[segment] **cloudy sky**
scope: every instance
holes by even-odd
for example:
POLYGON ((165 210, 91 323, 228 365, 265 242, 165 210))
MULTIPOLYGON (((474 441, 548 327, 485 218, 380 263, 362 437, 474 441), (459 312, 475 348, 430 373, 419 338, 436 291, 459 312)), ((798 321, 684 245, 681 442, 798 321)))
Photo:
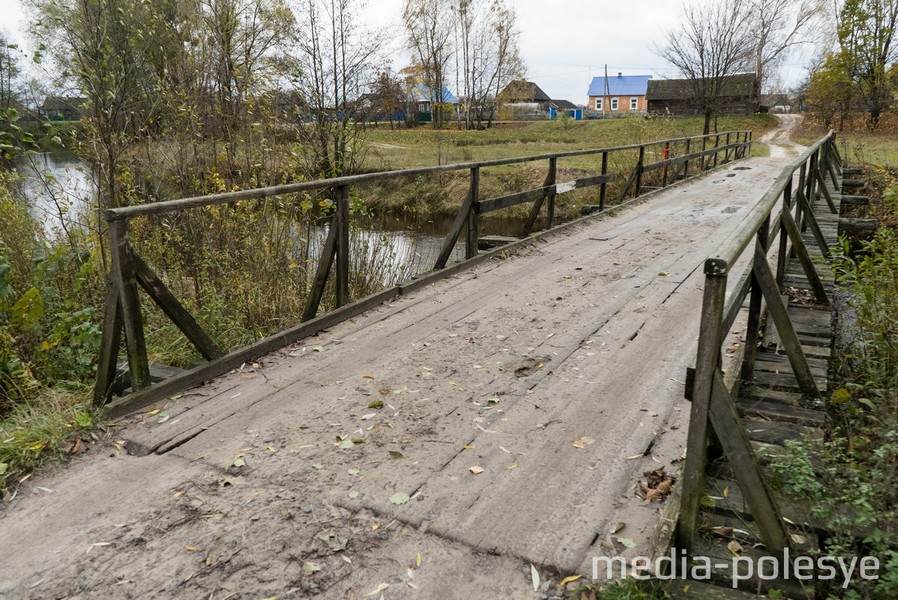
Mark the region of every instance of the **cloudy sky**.
MULTIPOLYGON (((591 78, 602 74, 606 64, 610 74, 650 74, 657 78, 678 76, 676 72, 653 52, 653 45, 663 39, 664 32, 676 25, 682 0, 628 0, 623 2, 608 0, 507 0, 517 12, 521 34, 520 48, 527 67, 527 78, 534 81, 551 97, 584 103, 591 78)), ((403 35, 400 19, 402 0, 369 0, 365 13, 365 21, 375 26, 387 28, 395 45, 391 50, 394 68, 401 68, 408 60, 400 45, 403 35)), ((22 32, 26 17, 20 0, 0 0, 0 28, 19 44, 26 41, 22 32)), ((789 58, 785 70, 785 84, 792 85, 802 78, 807 58, 803 56, 789 58)))

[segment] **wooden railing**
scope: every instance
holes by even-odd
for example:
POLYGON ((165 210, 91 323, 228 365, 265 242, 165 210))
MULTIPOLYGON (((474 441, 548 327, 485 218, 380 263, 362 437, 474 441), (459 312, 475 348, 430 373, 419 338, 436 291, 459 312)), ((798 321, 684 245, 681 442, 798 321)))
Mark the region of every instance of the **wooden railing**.
POLYGON ((676 546, 691 552, 694 543, 700 504, 704 489, 708 452, 709 432, 713 429, 729 461, 768 551, 781 556, 790 539, 776 504, 763 478, 745 430, 739 420, 734 399, 724 381, 722 347, 745 302, 749 298, 745 350, 741 366, 741 380, 751 381, 757 354, 756 340, 762 320, 763 304, 775 326, 801 390, 809 397, 817 398, 818 390, 806 357, 782 297, 787 259, 790 254, 798 258, 818 303, 828 303, 827 293, 802 238, 801 232, 810 229, 824 256, 830 252, 813 210, 813 199, 824 198, 831 212, 836 213, 836 207, 825 184, 828 176, 837 188, 840 164, 834 133, 830 132, 786 167, 734 233, 704 265, 705 279, 698 346, 695 369, 687 373, 687 396, 692 401, 676 546), (775 247, 775 267, 771 269, 770 251, 775 247), (734 273, 741 259, 746 263, 744 270, 734 273))
MULTIPOLYGON (((132 408, 147 404, 151 396, 147 391, 151 383, 139 289, 143 289, 161 310, 186 336, 208 363, 165 384, 156 384, 160 394, 182 389, 225 372, 242 361, 255 358, 351 316, 365 307, 356 303, 356 311, 338 310, 326 319, 317 316, 332 270, 334 274, 335 306, 346 308, 351 299, 349 288, 349 200, 352 187, 372 182, 453 172, 469 171, 469 189, 443 244, 433 270, 444 270, 462 232, 466 230, 466 259, 479 255, 479 215, 529 202, 532 206, 520 237, 530 236, 545 204, 547 229, 554 226, 556 195, 580 188, 599 187, 595 210, 605 211, 610 185, 618 176, 609 169, 611 155, 631 157, 623 185, 616 189, 617 203, 646 192, 648 179, 654 177, 655 189, 749 154, 753 137, 751 131, 737 131, 622 146, 354 175, 105 210, 112 257, 94 399, 96 406, 108 404, 118 372, 117 362, 123 334, 131 388, 139 398, 132 398, 132 408), (333 195, 334 210, 302 317, 307 326, 290 328, 245 348, 227 352, 215 342, 137 252, 129 239, 128 224, 129 220, 242 201, 261 201, 285 194, 326 192, 333 195), (548 173, 541 188, 487 199, 480 199, 480 174, 484 168, 548 161, 548 173), (600 157, 596 175, 561 183, 557 182, 559 160, 586 156, 600 157), (646 163, 646 159, 655 155, 661 159, 646 163)), ((386 289, 368 300, 382 302, 391 291, 386 289)))

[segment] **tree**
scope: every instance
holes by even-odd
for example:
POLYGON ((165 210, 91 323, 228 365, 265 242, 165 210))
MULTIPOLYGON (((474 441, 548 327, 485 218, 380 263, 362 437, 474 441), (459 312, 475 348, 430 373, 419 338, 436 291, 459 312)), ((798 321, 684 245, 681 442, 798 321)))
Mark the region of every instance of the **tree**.
POLYGON ((840 55, 839 62, 855 85, 858 93, 868 111, 870 128, 875 130, 883 111, 889 107, 892 95, 888 74, 889 65, 898 58, 898 48, 895 43, 895 35, 898 24, 898 0, 845 0, 839 13, 837 28, 840 55))
POLYGON ((429 90, 429 98, 432 109, 432 126, 437 129, 443 126, 441 105, 446 101, 442 94, 448 79, 447 72, 455 50, 452 43, 454 28, 454 23, 451 4, 442 0, 405 0, 402 16, 406 31, 408 46, 415 54, 423 68, 424 84, 429 90))
POLYGON ((381 35, 358 24, 358 8, 353 0, 304 0, 299 9, 301 16, 296 49, 297 62, 294 79, 306 103, 309 126, 300 129, 301 147, 307 158, 308 170, 311 175, 338 176, 354 170, 357 157, 356 146, 363 128, 355 121, 362 94, 375 80, 374 69, 375 57, 381 45, 381 35))
POLYGON ((704 115, 704 135, 710 133, 711 120, 720 112, 722 96, 728 78, 747 69, 750 63, 751 49, 751 30, 743 25, 750 19, 748 0, 733 0, 728 3, 716 2, 709 4, 693 1, 684 6, 680 26, 666 33, 664 44, 656 49, 658 55, 674 65, 689 82, 691 96, 699 105, 704 115))
POLYGON ((484 0, 459 0, 456 12, 458 19, 458 46, 461 50, 460 75, 463 84, 462 93, 467 106, 466 115, 466 128, 472 128, 475 123, 480 127, 484 118, 491 124, 495 109, 494 97, 508 82, 523 75, 523 64, 519 54, 516 12, 506 6, 504 0, 493 0, 488 3, 484 0))
POLYGON ((16 97, 14 90, 15 85, 20 75, 19 58, 16 53, 19 48, 15 45, 10 43, 0 31, 0 111, 4 111, 10 108, 16 97))
POLYGON ((771 71, 792 49, 809 41, 804 35, 807 29, 824 10, 821 0, 748 0, 749 15, 751 16, 750 26, 753 45, 751 49, 753 65, 757 80, 758 92, 766 90, 771 71))
POLYGON ((842 61, 843 56, 839 53, 830 53, 824 59, 809 75, 806 93, 807 97, 808 109, 821 119, 826 127, 834 127, 837 115, 839 119, 837 128, 841 130, 851 110, 853 101, 854 83, 848 75, 848 69, 842 61))

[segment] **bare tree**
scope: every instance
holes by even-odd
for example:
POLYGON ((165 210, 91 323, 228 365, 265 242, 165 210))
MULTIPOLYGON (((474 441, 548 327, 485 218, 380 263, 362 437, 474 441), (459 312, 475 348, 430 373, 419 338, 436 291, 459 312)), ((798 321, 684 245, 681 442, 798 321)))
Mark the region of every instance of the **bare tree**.
POLYGON ((747 69, 750 64, 751 50, 751 29, 744 25, 750 19, 748 0, 733 0, 727 3, 717 2, 708 4, 694 0, 684 5, 681 22, 678 27, 667 32, 663 45, 656 48, 657 54, 675 66, 689 82, 691 96, 699 105, 704 115, 704 135, 709 133, 712 119, 720 112, 723 93, 729 77, 747 69))
POLYGON ((442 0, 404 0, 403 16, 409 48, 413 51, 423 68, 424 84, 429 89, 433 128, 442 127, 442 104, 447 100, 443 97, 449 65, 455 50, 452 43, 454 30, 454 24, 451 4, 442 0))
POLYGON ((748 0, 751 34, 753 46, 751 50, 759 93, 766 89, 773 70, 792 49, 810 41, 806 34, 809 27, 825 10, 822 0, 748 0))
POLYGON ((470 129, 476 125, 480 127, 485 117, 490 124, 495 109, 493 100, 500 89, 511 80, 521 76, 523 70, 517 43, 518 35, 516 13, 505 5, 504 0, 460 0, 457 7, 459 47, 461 59, 457 75, 463 83, 462 93, 467 105, 466 116, 466 127, 470 129))
POLYGON ((301 16, 297 48, 298 70, 295 76, 306 106, 308 126, 300 128, 300 135, 307 162, 307 169, 311 175, 337 176, 353 170, 357 153, 352 151, 357 145, 362 128, 355 120, 363 90, 376 83, 375 58, 381 45, 381 35, 357 24, 358 11, 353 0, 304 0, 299 9, 301 16))

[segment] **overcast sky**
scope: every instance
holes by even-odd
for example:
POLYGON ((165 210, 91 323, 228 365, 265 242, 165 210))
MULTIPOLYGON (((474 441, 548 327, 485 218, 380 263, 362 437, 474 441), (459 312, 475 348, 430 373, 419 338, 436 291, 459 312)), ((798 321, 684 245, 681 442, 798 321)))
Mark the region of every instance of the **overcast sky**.
MULTIPOLYGON (((521 34, 520 47, 527 69, 527 78, 535 82, 552 98, 569 100, 577 104, 586 103, 588 87, 592 77, 602 75, 606 63, 610 76, 620 72, 627 74, 649 74, 657 78, 676 77, 677 73, 653 52, 653 44, 662 39, 665 31, 676 26, 681 0, 627 0, 623 2, 607 0, 506 0, 516 9, 521 34)), ((403 67, 408 60, 400 45, 403 35, 400 19, 402 0, 370 0, 364 14, 371 25, 388 28, 395 46, 391 51, 394 69, 403 67)), ((19 44, 26 41, 23 31, 26 20, 21 0, 0 0, 0 28, 19 44)), ((787 85, 794 85, 803 77, 806 58, 799 55, 787 61, 784 80, 787 85)))

